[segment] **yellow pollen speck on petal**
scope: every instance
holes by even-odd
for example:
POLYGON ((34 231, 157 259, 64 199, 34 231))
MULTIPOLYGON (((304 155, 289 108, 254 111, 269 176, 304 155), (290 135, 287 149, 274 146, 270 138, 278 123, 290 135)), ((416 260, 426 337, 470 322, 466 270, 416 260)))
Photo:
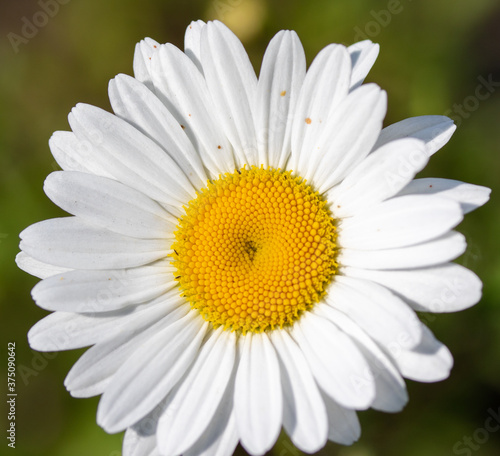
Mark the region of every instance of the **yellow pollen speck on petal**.
POLYGON ((286 94, 287 93, 286 90, 283 90, 280 94, 283 98, 286 94))
POLYGON ((215 327, 221 326, 226 330, 245 332, 262 332, 291 325, 322 298, 337 269, 336 227, 325 200, 301 178, 280 170, 253 167, 226 174, 207 184, 185 208, 185 215, 180 218, 172 248, 174 252, 172 263, 175 267, 174 275, 179 284, 181 293, 193 308, 198 310, 201 316, 215 327))
POLYGON ((310 118, 306 118, 305 120, 306 124, 311 124, 311 122, 312 122, 310 118))

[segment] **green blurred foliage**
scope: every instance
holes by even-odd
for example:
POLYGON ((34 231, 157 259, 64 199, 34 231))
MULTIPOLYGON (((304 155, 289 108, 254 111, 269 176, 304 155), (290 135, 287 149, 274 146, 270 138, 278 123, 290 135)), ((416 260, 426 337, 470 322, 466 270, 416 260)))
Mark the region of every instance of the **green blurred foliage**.
MULTIPOLYGON (((493 197, 489 204, 468 217, 459 229, 467 236, 469 248, 458 261, 478 273, 484 281, 484 299, 475 308, 453 315, 436 315, 428 325, 453 352, 456 364, 448 381, 429 385, 409 381, 410 402, 402 413, 394 415, 371 411, 360 413, 363 431, 360 442, 348 448, 329 443, 320 454, 344 456, 370 456, 474 454, 485 456, 500 454, 500 430, 484 436, 478 429, 484 428, 489 408, 498 411, 500 404, 500 292, 498 178, 500 167, 500 95, 495 91, 486 100, 473 99, 480 75, 500 82, 500 4, 495 0, 420 0, 336 0, 222 0, 179 2, 163 0, 131 1, 66 0, 35 34, 14 47, 12 33, 22 36, 23 18, 31 20, 51 1, 4 0, 0 20, 0 149, 3 157, 0 172, 0 281, 2 352, 6 361, 6 341, 16 341, 18 369, 17 456, 121 455, 121 435, 108 436, 94 423, 98 398, 83 400, 71 398, 64 388, 62 379, 81 353, 37 354, 28 347, 25 335, 31 326, 47 313, 34 305, 28 292, 38 280, 17 269, 13 261, 18 250, 18 233, 32 222, 63 215, 42 193, 44 177, 57 168, 46 144, 53 131, 69 129, 65 116, 78 101, 109 109, 107 82, 118 73, 132 73, 132 60, 135 43, 146 36, 181 46, 186 25, 193 19, 220 19, 228 23, 241 37, 257 70, 268 41, 279 29, 295 29, 303 41, 309 64, 319 50, 331 42, 349 44, 365 36, 381 44, 381 54, 368 79, 388 91, 387 125, 410 116, 448 113, 461 125, 448 145, 434 157, 421 176, 439 176, 493 187, 493 197), (458 443, 470 435, 473 446, 458 443), (455 112, 465 103, 463 114, 455 112)), ((299 455, 284 434, 272 451, 276 456, 299 455)), ((6 415, 2 408, 1 421, 6 424, 6 415)))

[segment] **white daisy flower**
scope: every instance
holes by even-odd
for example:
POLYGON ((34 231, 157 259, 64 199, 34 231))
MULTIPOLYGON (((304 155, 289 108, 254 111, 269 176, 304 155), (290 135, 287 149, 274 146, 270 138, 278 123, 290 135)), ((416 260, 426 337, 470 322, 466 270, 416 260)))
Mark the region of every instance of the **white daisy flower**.
POLYGON ((453 312, 472 306, 481 298, 481 283, 475 274, 452 261, 466 251, 465 237, 453 230, 467 213, 488 201, 489 189, 446 179, 413 179, 456 129, 450 119, 440 116, 413 117, 383 129, 387 95, 375 84, 361 85, 378 54, 378 46, 366 40, 349 47, 333 44, 320 51, 307 72, 303 48, 295 32, 281 31, 269 42, 258 80, 240 40, 220 22, 195 22, 187 28, 184 53, 170 44, 161 45, 149 38, 136 45, 134 78, 121 74, 110 82, 109 93, 114 114, 81 103, 68 115, 72 132, 55 132, 49 146, 62 171, 52 173, 44 183, 47 196, 72 216, 37 223, 23 231, 18 266, 41 279, 31 293, 39 306, 54 312, 35 325, 28 334, 31 347, 45 352, 93 346, 73 366, 64 384, 75 398, 101 395, 96 421, 110 434, 125 430, 124 455, 231 455, 239 441, 251 455, 262 455, 274 446, 282 426, 299 449, 311 453, 320 450, 328 439, 349 446, 361 436, 356 411, 371 408, 388 412, 401 411, 408 399, 403 378, 430 383, 448 377, 453 356, 418 319, 416 312, 453 312))

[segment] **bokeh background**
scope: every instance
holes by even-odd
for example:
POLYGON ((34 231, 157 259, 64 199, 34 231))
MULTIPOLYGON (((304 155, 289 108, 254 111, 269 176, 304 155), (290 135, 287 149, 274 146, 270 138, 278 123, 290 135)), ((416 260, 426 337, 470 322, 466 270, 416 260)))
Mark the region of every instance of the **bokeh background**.
MULTIPOLYGON (((499 0, 378 0, 211 0, 181 1, 153 0, 1 0, 0 15, 0 284, 2 338, 0 372, 5 373, 7 362, 7 340, 17 343, 17 439, 15 451, 6 447, 6 376, 1 374, 1 453, 22 456, 120 456, 122 435, 107 435, 94 423, 98 399, 74 399, 63 389, 64 376, 83 350, 43 355, 30 350, 25 337, 29 328, 47 313, 34 305, 29 292, 38 280, 17 269, 13 261, 18 249, 18 233, 33 222, 63 215, 42 193, 44 177, 57 168, 46 144, 53 131, 68 129, 67 114, 77 102, 85 102, 109 109, 107 82, 118 73, 131 74, 134 44, 145 36, 182 46, 185 27, 194 19, 222 19, 243 40, 257 72, 267 43, 279 29, 295 29, 301 38, 310 64, 317 52, 331 42, 347 44, 368 38, 381 44, 381 54, 367 80, 375 82, 387 91, 389 104, 386 125, 411 116, 434 114, 451 115, 460 127, 450 142, 435 156, 421 175, 456 179, 493 187, 493 198, 487 206, 469 215, 458 229, 468 237, 468 251, 457 261, 477 272, 484 281, 484 298, 480 304, 464 312, 428 318, 429 326, 454 354, 456 364, 449 379, 433 385, 407 381, 411 400, 403 412, 395 415, 371 411, 360 413, 363 432, 359 442, 348 448, 329 443, 320 454, 345 456, 500 455, 500 424, 489 416, 500 416, 500 287, 498 179, 500 172, 500 9, 499 0)), ((284 435, 271 452, 277 456, 300 456, 284 435)))

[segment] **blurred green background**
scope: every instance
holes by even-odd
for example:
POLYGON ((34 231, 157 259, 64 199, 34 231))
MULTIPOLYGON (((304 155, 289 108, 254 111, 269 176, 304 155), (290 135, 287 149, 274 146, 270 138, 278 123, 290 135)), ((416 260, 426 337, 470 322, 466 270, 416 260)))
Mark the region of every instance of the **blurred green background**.
MULTIPOLYGON (((2 352, 1 373, 5 373, 7 361, 7 341, 17 342, 17 450, 8 450, 3 430, 0 453, 22 456, 120 456, 122 435, 107 435, 94 423, 98 399, 72 399, 63 387, 64 376, 83 350, 51 354, 36 354, 26 343, 26 331, 46 313, 34 305, 29 292, 38 280, 17 269, 13 261, 18 249, 18 233, 32 223, 63 214, 42 193, 44 177, 57 168, 46 143, 54 130, 69 130, 66 115, 77 102, 85 102, 109 109, 107 82, 118 73, 131 73, 134 44, 145 36, 182 46, 185 28, 192 19, 219 19, 228 24, 243 41, 258 72, 267 41, 280 29, 295 29, 303 41, 309 64, 320 49, 332 42, 349 44, 367 37, 381 44, 381 54, 368 79, 387 89, 389 104, 386 125, 411 116, 430 114, 449 114, 460 126, 449 144, 434 156, 422 175, 456 179, 493 187, 493 198, 487 206, 468 216, 459 228, 466 236, 470 247, 458 262, 477 272, 484 281, 484 297, 481 303, 465 312, 428 318, 430 328, 453 352, 456 364, 448 381, 428 385, 407 381, 411 400, 403 412, 394 415, 371 411, 360 413, 362 432, 361 441, 349 448, 329 443, 320 454, 345 456, 478 454, 483 456, 500 454, 500 431, 485 431, 491 411, 500 415, 500 288, 498 178, 500 171, 500 95, 494 86, 481 101, 475 93, 481 77, 500 83, 500 3, 496 0, 420 0, 336 0, 214 0, 206 1, 58 0, 23 1, 3 0, 0 15, 0 149, 3 158, 0 168, 0 281, 2 352), (36 23, 34 31, 27 23, 36 23)), ((277 456, 300 455, 284 436, 271 451, 277 456)), ((6 411, 1 410, 1 429, 6 429, 6 411)), ((6 390, 6 375, 2 375, 2 395, 6 390)))

